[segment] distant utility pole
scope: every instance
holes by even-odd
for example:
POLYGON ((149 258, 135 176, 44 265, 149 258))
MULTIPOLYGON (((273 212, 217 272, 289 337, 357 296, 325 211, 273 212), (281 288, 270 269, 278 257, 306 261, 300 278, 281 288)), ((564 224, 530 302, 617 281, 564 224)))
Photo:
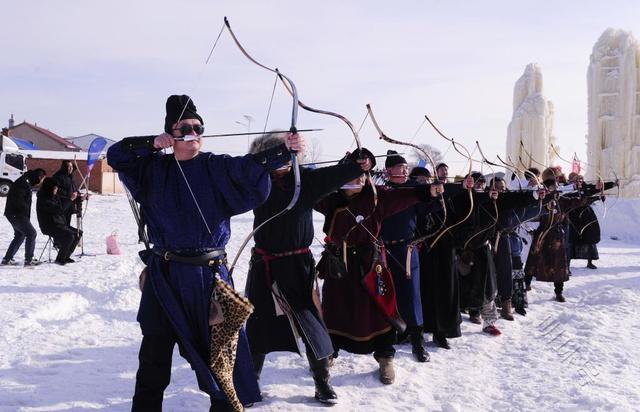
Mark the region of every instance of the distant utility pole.
POLYGON ((247 152, 250 148, 250 137, 249 133, 251 133, 251 123, 255 120, 252 116, 244 114, 243 117, 244 117, 246 122, 236 121, 234 122, 247 128, 247 152))

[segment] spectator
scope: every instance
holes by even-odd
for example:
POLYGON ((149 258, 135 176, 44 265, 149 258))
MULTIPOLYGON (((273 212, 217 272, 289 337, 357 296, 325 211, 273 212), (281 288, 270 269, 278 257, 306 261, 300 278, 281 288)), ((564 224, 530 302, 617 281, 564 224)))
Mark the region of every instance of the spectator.
POLYGON ((81 232, 69 225, 66 220, 66 213, 68 208, 72 207, 72 203, 63 203, 58 195, 59 187, 57 182, 52 178, 45 178, 37 195, 36 211, 40 228, 43 234, 52 237, 54 244, 58 249, 58 254, 56 258, 55 263, 62 265, 75 262, 70 257, 78 242, 81 237, 81 232))
POLYGON ((47 173, 42 169, 37 169, 28 171, 13 183, 8 194, 4 213, 14 229, 14 237, 0 265, 17 265, 13 258, 15 254, 26 238, 24 266, 34 266, 40 263, 33 257, 37 233, 30 221, 32 197, 32 188, 40 184, 47 173))

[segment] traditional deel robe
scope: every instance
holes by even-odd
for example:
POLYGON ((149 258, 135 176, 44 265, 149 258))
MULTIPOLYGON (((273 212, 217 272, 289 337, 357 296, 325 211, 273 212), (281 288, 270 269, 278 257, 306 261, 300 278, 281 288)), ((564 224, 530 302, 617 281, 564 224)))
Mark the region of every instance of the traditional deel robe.
MULTIPOLYGON (((522 222, 532 219, 539 215, 543 209, 543 205, 547 203, 549 199, 540 200, 525 196, 524 203, 527 199, 531 202, 525 207, 518 207, 516 203, 512 203, 513 208, 506 209, 499 214, 498 220, 494 237, 491 241, 493 248, 493 255, 496 272, 498 297, 502 300, 512 299, 514 286, 513 270, 521 271, 518 275, 519 279, 523 279, 522 267, 522 263, 520 255, 522 250, 522 241, 517 232, 522 222)), ((520 193, 533 195, 534 191, 523 190, 520 193)), ((505 192, 499 195, 504 198, 505 192)))
MULTIPOLYGON (((377 186, 378 202, 374 207, 371 187, 367 185, 360 193, 350 198, 346 197, 342 191, 333 194, 323 199, 314 208, 325 216, 324 231, 327 236, 327 241, 335 244, 339 250, 343 250, 343 240, 347 245, 347 273, 340 279, 326 278, 323 283, 322 300, 323 317, 327 326, 335 349, 343 349, 353 353, 365 354, 373 352, 382 346, 395 344, 395 331, 369 296, 361 283, 361 279, 370 271, 378 249, 375 245, 384 219, 413 206, 428 197, 429 185, 416 188, 391 189, 387 187, 377 186), (359 225, 356 218, 363 219, 359 225)), ((386 259, 384 248, 380 251, 382 262, 386 259)))
MULTIPOLYGON (((420 251, 421 294, 423 311, 424 327, 425 332, 443 335, 447 338, 455 338, 461 336, 460 326, 461 322, 460 308, 459 277, 455 269, 455 245, 452 231, 448 231, 439 238, 432 248, 428 247, 438 235, 432 237, 425 241, 420 251)), ((468 212, 470 206, 468 192, 459 184, 445 184, 446 223, 442 224, 444 217, 442 210, 430 215, 419 215, 418 226, 420 230, 419 234, 423 236, 441 227, 443 231, 448 227, 462 220, 468 212)))
POLYGON ((552 282, 564 282, 569 280, 568 263, 566 253, 564 226, 567 217, 571 210, 587 205, 589 201, 588 197, 583 196, 579 197, 558 197, 555 207, 550 207, 550 203, 546 208, 546 213, 540 217, 540 224, 534 232, 531 245, 525 267, 525 276, 534 277, 539 281, 552 282))
POLYGON ((512 268, 512 254, 509 234, 517 228, 518 222, 518 210, 510 210, 499 215, 496 227, 495 236, 491 241, 493 248, 493 257, 496 270, 497 287, 498 295, 501 300, 510 299, 513 291, 512 268))
POLYGON ((515 208, 506 210, 499 215, 494 238, 490 240, 493 247, 493 255, 496 272, 498 295, 502 301, 512 298, 514 285, 513 274, 513 269, 522 271, 522 264, 520 255, 522 248, 522 241, 518 235, 517 231, 523 221, 534 218, 541 212, 545 200, 533 204, 525 208, 515 208), (514 258, 516 263, 514 268, 514 258))
MULTIPOLYGON (((317 169, 302 169, 300 197, 294 208, 268 223, 255 234, 255 246, 247 279, 246 294, 255 307, 247 323, 247 333, 252 352, 265 354, 276 351, 299 352, 295 334, 300 335, 317 359, 326 358, 334 352, 332 344, 320 312, 313 299, 313 293, 316 276, 314 258, 308 249, 313 241, 314 233, 312 218, 313 207, 316 202, 345 183, 358 177, 362 172, 359 165, 355 162, 317 169), (284 299, 284 309, 271 292, 275 282, 276 295, 284 299), (277 256, 284 252, 291 253, 284 256, 277 256), (291 309, 288 316, 286 305, 291 309)), ((286 207, 293 193, 293 174, 289 173, 284 178, 274 181, 271 192, 266 202, 255 210, 254 228, 286 207)))
MULTIPOLYGON (((604 197, 601 198, 596 196, 591 198, 588 205, 574 209, 570 212, 568 217, 569 225, 569 232, 570 252, 569 259, 586 259, 595 260, 599 259, 597 245, 600 241, 601 236, 600 227, 597 216, 590 205, 599 200, 605 201, 604 197)), ((604 191, 613 187, 613 183, 605 182, 604 191)), ((594 185, 586 185, 585 189, 591 192, 595 191, 594 185)))
MULTIPOLYGON (((502 192, 495 201, 490 199, 487 193, 475 193, 474 210, 470 219, 463 224, 460 230, 456 233, 459 261, 458 269, 462 276, 461 285, 461 308, 478 308, 495 299, 497 292, 497 276, 491 240, 495 239, 496 225, 501 214, 507 214, 514 209, 519 209, 538 201, 530 190, 523 192, 502 192)), ((503 245, 508 244, 506 239, 503 245)))
POLYGON ((591 206, 586 206, 577 208, 568 214, 569 223, 570 259, 584 259, 595 260, 599 259, 597 244, 600 240, 600 226, 596 215, 591 206))
MULTIPOLYGON (((423 326, 423 312, 420 291, 420 264, 418 248, 411 248, 411 254, 408 258, 410 242, 417 236, 417 216, 420 214, 425 216, 434 211, 438 204, 430 199, 428 203, 421 203, 385 218, 382 224, 380 236, 384 243, 387 253, 389 267, 393 274, 393 279, 396 290, 398 309, 408 327, 423 326)), ((411 182, 401 185, 387 182, 386 186, 392 189, 403 187, 415 187, 419 186, 411 182)))
MULTIPOLYGON (((206 249, 224 248, 230 237, 230 217, 255 208, 267 199, 271 185, 269 169, 280 167, 289 160, 288 152, 283 145, 258 154, 239 157, 201 153, 193 159, 180 162, 180 166, 201 208, 211 233, 206 228, 196 206, 174 156, 155 151, 149 145, 141 147, 122 141, 110 147, 107 158, 109 165, 119 172, 119 176, 140 206, 146 220, 150 241, 159 251, 179 251, 196 254, 206 249)), ((146 261, 148 273, 137 316, 143 335, 176 337, 182 354, 195 371, 200 389, 218 399, 226 399, 208 366, 211 342, 209 320, 210 300, 214 284, 214 273, 210 267, 193 265, 164 260, 161 256, 151 252, 146 261)), ((260 394, 244 330, 240 330, 237 355, 233 373, 235 389, 241 402, 247 404, 262 400, 260 394)), ((226 282, 231 283, 226 266, 222 265, 220 275, 226 282)))

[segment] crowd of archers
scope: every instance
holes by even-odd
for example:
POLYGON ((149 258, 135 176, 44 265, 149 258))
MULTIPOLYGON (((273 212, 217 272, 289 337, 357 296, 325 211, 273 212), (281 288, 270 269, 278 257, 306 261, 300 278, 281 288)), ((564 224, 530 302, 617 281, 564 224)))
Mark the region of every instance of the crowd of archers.
MULTIPOLYGON (((154 136, 125 138, 108 149, 107 159, 126 187, 145 249, 139 253, 146 266, 138 317, 142 333, 132 410, 160 410, 170 378, 172 354, 176 343, 196 374, 199 387, 211 397, 211 410, 240 410, 261 400, 259 381, 266 355, 277 350, 305 354, 315 383, 315 399, 325 404, 337 404, 337 395, 330 383, 330 367, 339 360, 340 351, 374 356, 383 385, 395 383, 394 355, 397 345, 409 345, 417 363, 430 361, 425 345, 426 333, 439 348, 451 349, 450 339, 461 337, 462 315, 491 336, 500 336, 498 320, 514 321, 514 312, 524 316, 532 280, 555 283, 555 301, 564 302, 563 285, 569 280, 571 259, 587 259, 589 269, 598 258, 599 224, 590 204, 604 198, 604 192, 616 182, 587 182, 575 172, 566 179, 557 168, 529 169, 506 180, 493 175, 488 183, 480 171, 450 179, 447 164, 410 168, 404 156, 389 150, 382 167, 376 168, 376 155, 360 147, 332 166, 315 168, 299 167, 296 159, 305 151, 305 138, 299 133, 272 132, 255 139, 247 156, 233 157, 200 151, 205 124, 188 95, 172 95, 167 99, 164 133, 154 136), (233 284, 224 249, 231 237, 230 217, 254 210, 254 239, 244 293, 254 311, 241 318, 219 284, 233 284), (312 211, 324 215, 323 236, 314 234, 312 211), (324 245, 317 262, 309 249, 315 238, 324 245), (523 260, 523 244, 529 244, 528 256, 523 260), (212 360, 213 351, 224 358, 212 360)), ((30 171, 10 191, 5 213, 17 234, 1 264, 13 264, 15 252, 26 237, 26 264, 33 264, 34 230, 29 221, 32 186, 42 185, 38 195, 38 219, 43 232, 53 237, 59 245, 58 264, 67 264, 81 233, 70 227, 70 205, 78 195, 67 183, 74 167, 64 162, 56 179, 45 179, 43 170, 30 171)))
POLYGON ((336 404, 338 398, 330 382, 330 369, 342 351, 358 354, 373 354, 382 384, 395 383, 394 355, 397 345, 409 344, 417 362, 429 362, 424 336, 430 334, 436 346, 451 350, 449 339, 461 337, 462 314, 491 336, 500 336, 497 320, 514 321, 514 311, 524 316, 532 279, 555 283, 555 300, 564 303, 563 286, 569 279, 569 259, 588 259, 590 269, 598 257, 599 225, 590 205, 615 183, 587 183, 576 173, 565 179, 557 168, 531 169, 506 181, 496 176, 488 182, 478 171, 456 179, 449 178, 449 167, 442 162, 432 171, 418 167, 411 169, 402 155, 389 151, 383 165, 384 184, 374 184, 375 155, 361 147, 332 166, 315 168, 299 167, 296 160, 306 147, 302 134, 275 132, 256 138, 246 156, 236 157, 200 152, 204 123, 190 97, 173 95, 166 102, 165 133, 158 136, 125 139, 109 148, 108 162, 120 175, 131 196, 138 224, 147 226, 147 250, 140 254, 147 265, 138 318, 143 333, 133 405, 133 410, 161 409, 164 390, 170 381, 171 355, 176 342, 196 373, 200 388, 211 396, 212 410, 239 409, 261 400, 259 381, 266 355, 277 350, 305 354, 315 383, 315 398, 321 403, 336 404), (254 308, 245 325, 233 335, 233 389, 228 390, 229 374, 209 367, 211 342, 220 342, 220 336, 211 336, 211 325, 229 320, 217 302, 216 278, 232 283, 224 249, 230 237, 229 217, 254 210, 254 240, 244 293, 254 308), (323 236, 314 234, 312 211, 324 215, 323 236), (322 239, 323 251, 317 263, 309 248, 313 242, 322 239), (529 243, 529 254, 523 264, 523 244, 529 243))

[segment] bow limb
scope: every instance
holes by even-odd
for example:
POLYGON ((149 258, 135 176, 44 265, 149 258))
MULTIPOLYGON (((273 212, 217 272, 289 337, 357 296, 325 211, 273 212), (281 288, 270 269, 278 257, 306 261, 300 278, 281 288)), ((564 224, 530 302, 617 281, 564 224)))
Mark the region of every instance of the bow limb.
POLYGON ((409 142, 405 142, 395 139, 388 137, 382 130, 374 115, 370 104, 367 104, 366 106, 368 114, 371 119, 374 126, 379 135, 380 139, 392 144, 402 145, 411 147, 422 153, 429 160, 432 165, 434 173, 436 165, 433 159, 423 148, 418 145, 409 142))
MULTIPOLYGON (((511 166, 516 170, 521 172, 523 177, 529 177, 533 176, 537 183, 537 189, 544 188, 538 176, 526 172, 528 171, 518 169, 512 159, 508 155, 506 160, 509 160, 511 166)), ((538 218, 542 214, 543 200, 542 198, 539 198, 539 209, 537 214, 530 218, 520 222, 522 224, 527 222, 538 218)), ((496 156, 504 165, 510 165, 500 158, 500 156, 496 156)), ((522 162, 521 164, 525 165, 522 162)))
MULTIPOLYGON (((298 105, 305 110, 309 111, 314 113, 323 114, 335 117, 341 120, 348 126, 354 137, 355 142, 358 148, 358 149, 362 149, 361 142, 358 133, 355 128, 351 121, 344 116, 334 112, 313 108, 305 104, 298 99, 298 105)), ((278 72, 279 77, 283 85, 289 93, 293 96, 293 91, 288 81, 285 81, 286 78, 282 74, 278 72)))
POLYGON ((522 183, 520 179, 520 175, 524 176, 524 172, 516 167, 515 165, 511 164, 509 164, 502 159, 501 159, 499 155, 496 155, 497 160, 502 163, 503 167, 504 167, 511 171, 514 175, 518 177, 518 181, 519 189, 522 190, 522 183))
MULTIPOLYGON (((470 204, 469 210, 465 217, 458 222, 447 227, 443 230, 440 233, 432 242, 430 245, 431 249, 439 239, 447 232, 465 222, 471 215, 473 211, 474 205, 474 197, 472 188, 468 188, 468 193, 470 204)), ((427 115, 424 116, 427 121, 437 133, 437 134, 454 145, 454 149, 458 151, 455 146, 456 144, 453 139, 449 138, 441 132, 429 118, 427 115)), ((470 176, 472 172, 472 166, 473 162, 470 153, 465 146, 459 144, 467 153, 467 158, 469 162, 468 176, 470 176)))
MULTIPOLYGON (((559 159, 572 166, 573 162, 570 161, 565 158, 562 157, 556 147, 552 144, 549 145, 552 149, 552 150, 556 155, 559 159)), ((595 169, 594 171, 599 180, 600 180, 604 181, 600 172, 597 168, 593 168, 595 169)))
MULTIPOLYGON (((418 145, 408 142, 404 142, 390 137, 385 134, 381 128, 373 112, 370 104, 366 105, 368 114, 378 134, 380 139, 392 144, 408 146, 413 148, 420 152, 428 159, 432 166, 433 173, 436 174, 436 165, 433 158, 428 152, 418 145)), ((413 240, 410 245, 414 246, 435 235, 443 228, 446 223, 447 217, 447 212, 443 194, 442 192, 439 197, 439 201, 442 207, 443 213, 442 225, 432 234, 420 237, 413 240)))
MULTIPOLYGON (((248 243, 258 231, 268 223, 282 215, 293 208, 299 199, 301 188, 300 168, 296 151, 291 150, 291 159, 292 169, 294 173, 294 191, 291 201, 284 209, 267 219, 255 228, 249 234, 244 240, 239 249, 229 269, 229 274, 232 274, 234 268, 238 260, 248 243)), ((286 80, 291 87, 292 103, 290 133, 297 133, 298 101, 299 103, 297 88, 291 79, 282 73, 276 68, 271 68, 259 62, 248 53, 237 38, 230 25, 229 21, 225 16, 224 22, 230 35, 244 56, 249 60, 260 67, 273 73, 286 80)))
MULTIPOLYGON (((554 177, 557 177, 556 171, 551 167, 543 164, 535 159, 533 158, 531 153, 527 151, 522 140, 520 140, 520 144, 521 148, 525 154, 529 157, 530 161, 542 167, 546 170, 546 169, 550 169, 554 175, 554 177)), ((521 157, 520 158, 520 162, 524 164, 521 157)))
MULTIPOLYGON (((573 163, 561 156, 559 152, 555 146, 551 142, 550 146, 552 150, 559 159, 572 166, 573 166, 573 163)), ((597 222, 597 216, 595 219, 583 226, 579 233, 579 236, 583 236, 582 235, 587 227, 596 222, 597 222)), ((597 175, 599 180, 602 180, 600 174, 598 170, 595 170, 596 175, 597 175)), ((570 219, 568 215, 567 214, 567 218, 570 222, 570 219)), ((606 212, 606 204, 605 206, 605 214, 606 212)))
MULTIPOLYGON (((554 208, 548 207, 550 219, 549 227, 541 233, 538 239, 537 245, 539 250, 541 246, 543 241, 552 229, 560 223, 563 219, 558 219, 558 222, 554 222, 554 208)), ((531 153, 527 151, 524 145, 522 140, 520 140, 520 145, 523 152, 529 156, 530 162, 533 162, 540 166, 544 168, 543 171, 548 169, 553 173, 554 177, 555 185, 557 185, 558 179, 558 175, 555 168, 550 167, 539 162, 533 158, 531 153)), ((556 207, 558 211, 558 215, 562 214, 561 206, 559 200, 556 200, 556 207)), ((521 157, 519 157, 521 163, 524 164, 521 157)), ((542 181, 544 187, 548 189, 544 184, 542 181)), ((538 179, 539 183, 541 181, 538 179)))
MULTIPOLYGON (((562 157, 556 147, 552 143, 551 146, 552 150, 556 155, 557 157, 568 164, 573 165, 573 162, 568 161, 567 159, 562 157)), ((597 216, 596 218, 584 225, 579 233, 580 238, 582 236, 587 227, 598 222, 597 216)), ((586 165, 592 167, 598 179, 604 183, 604 180, 600 170, 585 162, 586 165)), ((605 220, 607 213, 607 205, 605 202, 602 219, 605 220)), ((600 192, 601 196, 604 196, 604 185, 600 192)), ((617 175, 615 175, 615 170, 611 169, 615 176, 617 182, 617 175)), ((618 187, 618 196, 619 194, 619 185, 618 187)))
MULTIPOLYGON (((362 145, 357 131, 351 121, 344 116, 334 112, 314 108, 305 104, 298 99, 297 102, 299 106, 305 110, 315 113, 327 115, 335 117, 343 121, 349 128, 353 136, 358 149, 360 150, 360 154, 362 155, 362 145)), ((371 213, 364 220, 368 219, 375 211, 378 204, 378 196, 376 186, 370 171, 365 172, 372 191, 372 203, 373 205, 371 213)), ((294 91, 290 84, 290 81, 283 76, 279 76, 282 84, 291 95, 294 91)), ((356 224, 351 227, 345 236, 345 246, 349 235, 361 222, 356 221, 356 224)))
MULTIPOLYGON (((613 173, 614 177, 614 182, 617 187, 616 200, 612 206, 611 204, 611 209, 618 202, 620 191, 619 179, 613 167, 609 168, 609 173, 613 173)), ((599 178, 604 184, 605 180, 601 174, 601 170, 593 165, 586 162, 582 162, 586 165, 593 168, 598 178, 599 178)), ((605 219, 607 214, 608 209, 606 204, 604 204, 603 219, 605 219)), ((604 186, 601 191, 601 195, 604 196, 604 186)))
MULTIPOLYGON (((487 165, 491 166, 500 167, 504 167, 513 172, 513 169, 508 167, 507 165, 503 166, 500 165, 496 163, 489 161, 484 154, 479 144, 479 141, 476 141, 476 145, 478 149, 481 156, 482 161, 486 163, 487 165)), ((491 169, 495 177, 495 172, 491 167, 491 169)), ((495 187, 495 179, 494 182, 493 186, 495 187)), ((520 184, 520 189, 522 189, 521 185, 520 184)))
MULTIPOLYGON (((497 225, 499 216, 499 212, 497 207, 497 203, 495 199, 491 199, 492 201, 493 207, 495 214, 492 218, 493 222, 486 227, 480 230, 473 235, 467 240, 463 246, 463 249, 466 249, 471 240, 483 233, 491 229, 497 225)), ((481 161, 487 164, 491 171, 494 177, 492 181, 491 189, 495 191, 495 170, 491 167, 492 163, 486 159, 479 145, 479 141, 476 141, 476 145, 479 152, 481 156, 481 161)))
MULTIPOLYGON (((358 132, 350 120, 344 116, 338 113, 314 108, 305 104, 298 99, 298 105, 305 110, 311 112, 335 117, 341 120, 348 126, 354 138, 355 143, 361 154, 362 154, 362 144, 358 132)), ((372 187, 372 191, 374 208, 377 206, 378 198, 376 187, 370 172, 366 171, 367 179, 372 187)), ((288 81, 284 76, 279 76, 281 82, 288 92, 293 95, 293 90, 288 81)))

